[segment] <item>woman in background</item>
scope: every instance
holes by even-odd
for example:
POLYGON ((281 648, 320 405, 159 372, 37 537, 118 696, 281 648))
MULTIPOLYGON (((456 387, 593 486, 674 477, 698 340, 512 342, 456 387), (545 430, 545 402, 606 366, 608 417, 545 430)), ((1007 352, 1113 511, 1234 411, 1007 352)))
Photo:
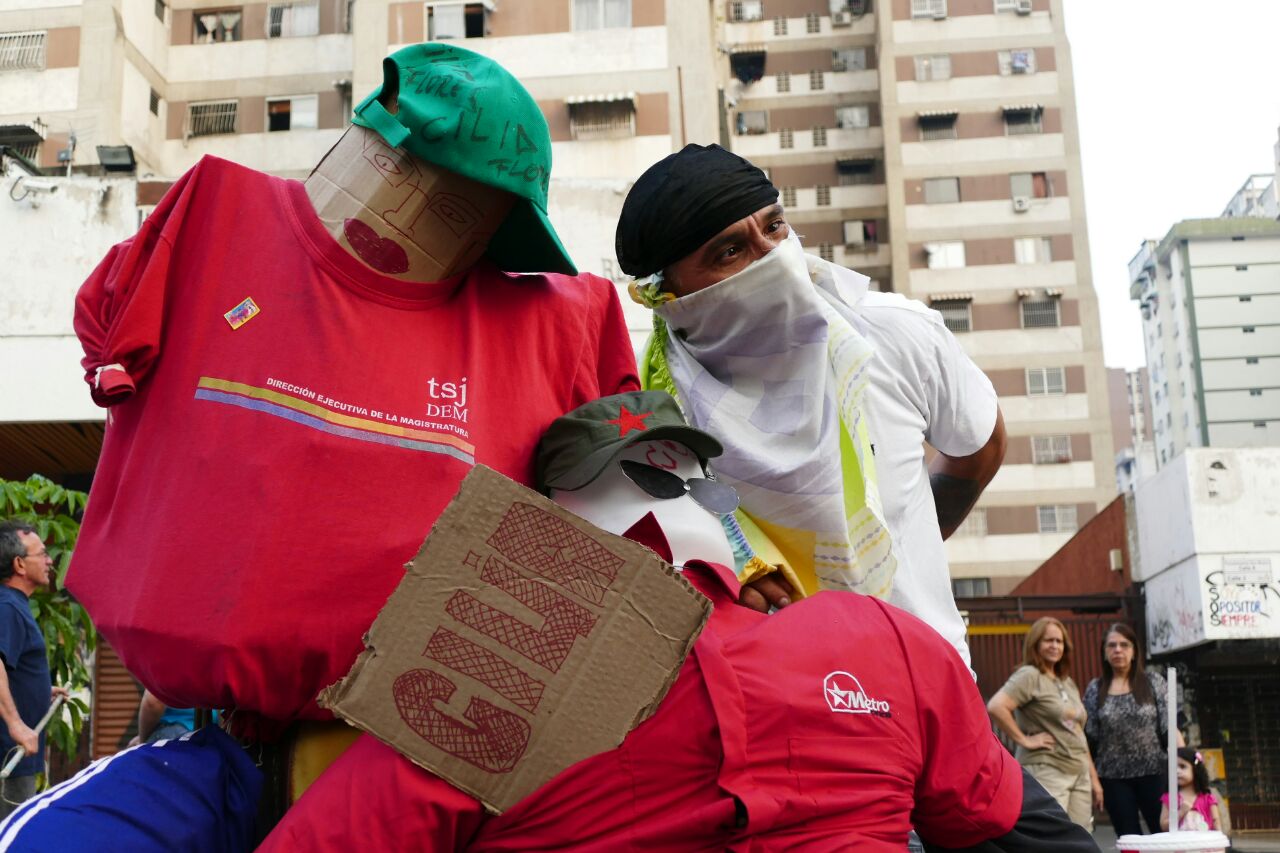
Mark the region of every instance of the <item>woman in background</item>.
POLYGON ((1085 690, 1084 703, 1087 714, 1085 731, 1094 756, 1104 795, 1105 806, 1117 835, 1142 834, 1139 813, 1145 821, 1149 832, 1158 831, 1161 808, 1160 796, 1166 784, 1167 757, 1165 747, 1167 739, 1166 684, 1160 674, 1145 671, 1139 643, 1135 632, 1127 624, 1117 623, 1111 626, 1102 646, 1102 676, 1091 681, 1085 690))
POLYGON ((1102 806, 1102 792, 1084 733, 1086 714, 1078 688, 1068 674, 1073 647, 1064 624, 1054 617, 1043 617, 1033 624, 1024 642, 1024 662, 987 704, 992 721, 1016 744, 1016 759, 1060 804, 1072 821, 1091 832, 1093 808, 1102 806))

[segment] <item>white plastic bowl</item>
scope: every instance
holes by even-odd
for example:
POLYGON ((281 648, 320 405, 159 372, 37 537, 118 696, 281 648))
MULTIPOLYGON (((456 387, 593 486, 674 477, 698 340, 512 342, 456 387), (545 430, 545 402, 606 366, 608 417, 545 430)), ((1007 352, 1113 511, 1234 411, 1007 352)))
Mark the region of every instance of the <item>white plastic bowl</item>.
POLYGON ((1149 835, 1122 835, 1117 842, 1117 850, 1121 853, 1187 853, 1224 853, 1229 843, 1227 836, 1218 831, 1183 831, 1175 833, 1161 833, 1149 835))

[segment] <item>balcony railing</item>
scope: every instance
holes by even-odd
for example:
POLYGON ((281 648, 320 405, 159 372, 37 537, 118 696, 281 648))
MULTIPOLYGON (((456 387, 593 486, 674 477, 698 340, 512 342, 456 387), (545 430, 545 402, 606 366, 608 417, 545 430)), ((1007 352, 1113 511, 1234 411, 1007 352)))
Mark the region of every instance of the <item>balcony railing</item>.
POLYGON ((15 70, 44 70, 46 59, 46 31, 26 31, 0 34, 0 71, 15 70))
POLYGON ((187 123, 184 134, 186 138, 235 133, 238 104, 237 100, 191 103, 188 108, 187 123))

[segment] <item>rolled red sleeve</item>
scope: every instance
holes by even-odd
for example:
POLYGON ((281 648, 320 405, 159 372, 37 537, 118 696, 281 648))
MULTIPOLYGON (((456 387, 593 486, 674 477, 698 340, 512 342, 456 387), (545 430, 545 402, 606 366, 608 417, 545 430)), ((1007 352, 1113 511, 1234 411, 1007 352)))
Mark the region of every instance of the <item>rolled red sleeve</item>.
POLYGON ((478 802, 367 734, 362 736, 313 783, 257 850, 261 853, 309 853, 315 851, 342 853, 358 850, 397 850, 411 848, 419 850, 448 851, 465 849, 485 819, 484 809, 478 802))

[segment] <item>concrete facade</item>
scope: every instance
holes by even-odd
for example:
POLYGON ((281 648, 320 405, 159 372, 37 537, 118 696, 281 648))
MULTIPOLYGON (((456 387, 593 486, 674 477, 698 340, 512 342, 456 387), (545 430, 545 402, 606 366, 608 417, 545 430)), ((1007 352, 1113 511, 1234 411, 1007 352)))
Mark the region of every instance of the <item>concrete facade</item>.
POLYGON ((1140 303, 1148 368, 1157 465, 1163 468, 1189 447, 1255 447, 1280 445, 1280 222, 1262 217, 1226 217, 1185 221, 1175 225, 1161 241, 1147 240, 1129 265, 1130 297, 1140 303))

